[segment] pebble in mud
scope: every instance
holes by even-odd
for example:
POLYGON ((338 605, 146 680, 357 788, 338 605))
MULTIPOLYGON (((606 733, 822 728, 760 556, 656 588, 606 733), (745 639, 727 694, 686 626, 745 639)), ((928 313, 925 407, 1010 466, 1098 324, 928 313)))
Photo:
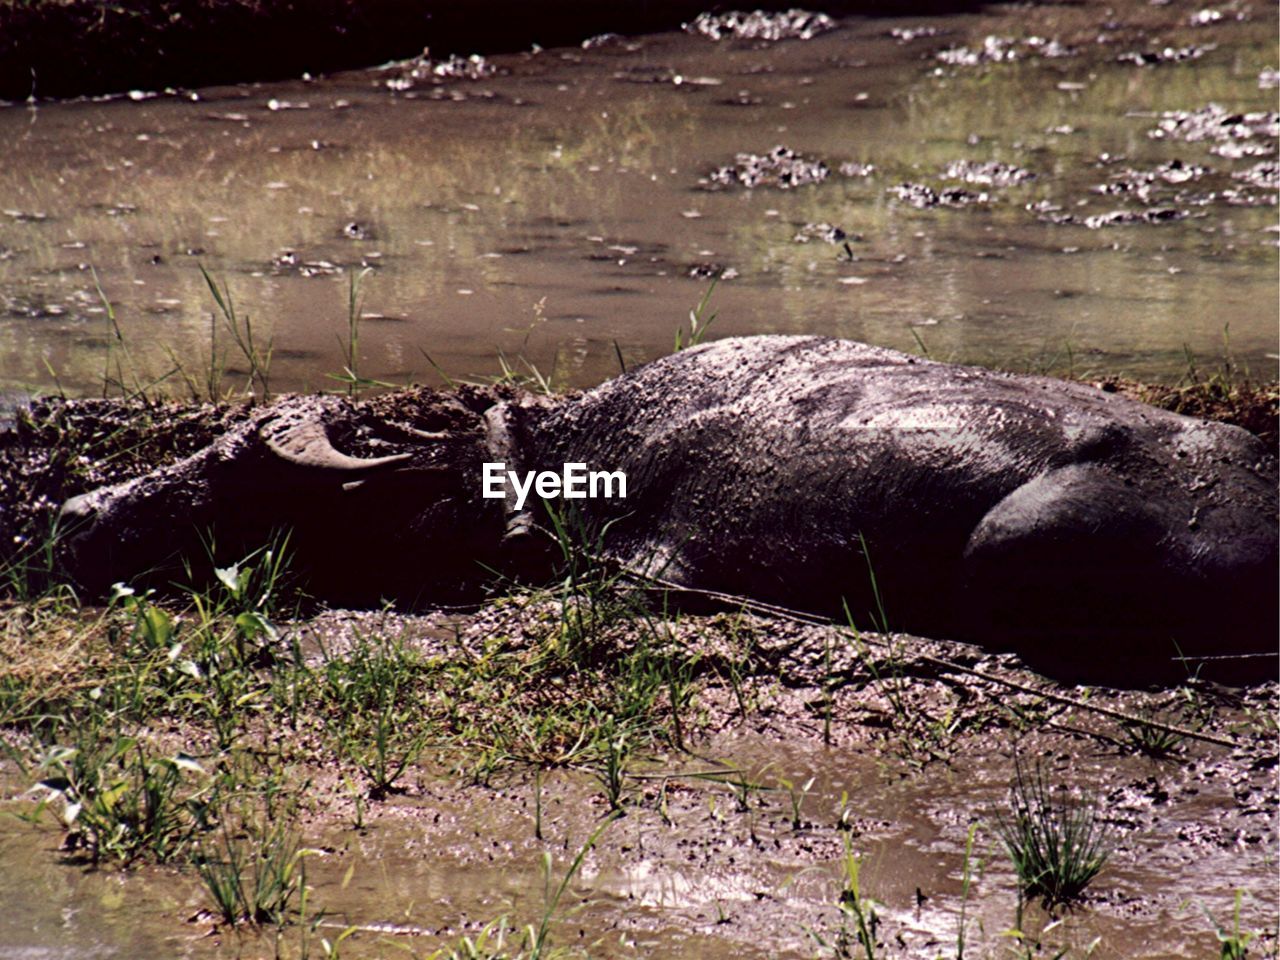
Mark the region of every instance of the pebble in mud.
POLYGON ((915 207, 922 209, 944 206, 957 207, 989 202, 990 198, 986 192, 976 192, 954 187, 936 190, 924 184, 905 182, 889 189, 891 193, 915 207))
POLYGON ((494 76, 498 71, 485 57, 475 54, 465 57, 453 55, 444 60, 433 62, 427 48, 420 56, 394 64, 387 68, 396 74, 383 81, 386 87, 395 92, 407 91, 423 83, 437 83, 443 80, 453 79, 478 80, 494 76))
POLYGON ((1198 11, 1189 17, 1187 23, 1192 26, 1205 26, 1219 22, 1225 17, 1222 11, 1210 8, 1206 8, 1198 11))
POLYGON ((265 271, 270 275, 275 276, 294 274, 304 277, 333 276, 342 272, 342 266, 326 260, 305 260, 294 250, 283 250, 272 258, 265 271))
POLYGON ((984 64, 1009 62, 1029 57, 1054 58, 1073 56, 1075 51, 1055 39, 1048 39, 1036 36, 1020 39, 990 35, 985 37, 979 47, 954 47, 938 52, 935 57, 943 63, 952 66, 972 67, 984 64))
POLYGON ((942 35, 946 31, 936 26, 920 26, 916 27, 898 27, 890 30, 888 35, 902 43, 907 43, 917 39, 942 35))
POLYGON ((1138 210, 1115 210, 1082 218, 1074 214, 1062 212, 1062 208, 1045 201, 1037 204, 1029 205, 1027 209, 1038 214, 1036 218, 1042 222, 1064 225, 1077 224, 1093 229, 1122 225, 1151 224, 1180 221, 1191 215, 1189 210, 1164 207, 1138 210))
POLYGON ((792 239, 797 243, 808 243, 814 240, 834 245, 851 240, 861 240, 862 236, 855 234, 849 234, 841 227, 825 222, 818 223, 807 223, 801 226, 792 239))
POLYGON ((619 47, 625 45, 625 38, 617 33, 609 32, 590 37, 582 41, 581 46, 582 50, 588 50, 599 49, 609 47, 619 47))
POLYGON ((835 28, 835 21, 827 15, 792 8, 786 11, 773 13, 760 10, 750 12, 732 11, 722 14, 703 13, 684 26, 687 32, 703 36, 716 41, 727 39, 776 41, 786 39, 799 39, 806 40, 835 28))
POLYGON ((730 280, 737 279, 740 274, 736 268, 728 267, 718 263, 696 263, 689 266, 686 274, 693 279, 708 280, 730 280))
MULTIPOLYGON (((68 309, 65 305, 58 303, 13 296, 3 295, 0 299, 0 313, 10 317, 32 320, 49 319, 67 315, 68 309)), ((0 259, 4 259, 3 251, 0 251, 0 259)))
POLYGON ((839 164, 838 171, 841 176, 852 178, 863 178, 871 176, 877 168, 872 164, 849 161, 839 164))
MULTIPOLYGON (((1280 163, 1273 159, 1259 162, 1245 170, 1239 171, 1232 174, 1232 178, 1252 186, 1273 191, 1280 187, 1280 163)), ((1270 203, 1276 203, 1276 198, 1274 194, 1268 197, 1270 203)))
POLYGON ((1216 44, 1192 45, 1179 48, 1167 47, 1157 50, 1125 52, 1116 58, 1118 62, 1135 64, 1141 66, 1153 66, 1168 63, 1175 63, 1198 59, 1208 52, 1216 48, 1216 44))
POLYGON ((1144 202, 1151 202, 1153 191, 1161 185, 1179 185, 1199 179, 1213 172, 1210 168, 1176 159, 1149 170, 1127 169, 1116 175, 1106 183, 1094 188, 1096 192, 1108 195, 1131 195, 1144 202))
POLYGON ((1275 138, 1280 135, 1280 115, 1275 112, 1240 112, 1230 111, 1215 102, 1192 111, 1167 111, 1161 114, 1157 126, 1147 133, 1152 139, 1173 139, 1191 142, 1206 140, 1221 141, 1238 141, 1256 138, 1275 138))
POLYGON ((764 155, 745 153, 737 154, 733 163, 715 169, 701 181, 705 186, 718 187, 741 186, 750 189, 763 186, 787 189, 819 183, 830 175, 830 168, 823 161, 809 159, 782 145, 778 145, 764 155))
POLYGON ((15 209, 5 209, 1 212, 5 216, 16 222, 25 223, 34 223, 43 222, 49 219, 47 213, 36 211, 27 211, 15 209))
POLYGON ((963 181, 971 184, 1002 187, 1024 183, 1036 178, 1034 173, 1021 167, 996 161, 978 162, 966 160, 958 160, 949 164, 943 173, 943 178, 963 181))

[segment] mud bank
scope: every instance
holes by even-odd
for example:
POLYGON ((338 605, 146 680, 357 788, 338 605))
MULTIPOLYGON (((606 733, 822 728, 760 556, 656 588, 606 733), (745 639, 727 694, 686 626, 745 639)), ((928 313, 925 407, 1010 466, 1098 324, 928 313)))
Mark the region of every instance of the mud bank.
MULTIPOLYGON (((505 52, 539 46, 573 44, 606 32, 632 33, 674 29, 710 6, 693 0, 650 0, 622 5, 604 5, 587 0, 563 0, 534 4, 497 0, 463 4, 439 0, 326 0, 302 4, 239 0, 150 0, 113 6, 90 0, 49 0, 33 3, 6 0, 0 4, 0 99, 44 98, 279 79, 359 67, 415 55, 427 46, 442 53, 505 52)), ((880 0, 829 0, 811 5, 813 9, 833 13, 948 13, 980 6, 963 0, 917 0, 905 4, 880 0)), ((751 3, 751 8, 786 9, 791 3, 751 3)))
MULTIPOLYGON (((184 757, 178 799, 192 795, 221 824, 241 824, 244 833, 191 828, 195 852, 142 853, 123 871, 92 820, 60 828, 58 797, 28 825, 6 817, 0 835, 6 855, 0 941, 55 957, 119 954, 242 957, 323 955, 322 939, 348 957, 527 957, 534 928, 555 957, 1019 957, 1166 958, 1217 955, 1223 936, 1248 945, 1248 956, 1275 956, 1275 683, 1235 692, 1190 678, 1180 688, 1142 693, 1060 687, 968 646, 736 615, 672 620, 609 614, 563 649, 567 613, 589 599, 523 595, 465 614, 445 610, 420 616, 334 611, 257 639, 250 659, 220 667, 257 687, 233 724, 211 723, 179 674, 161 678, 122 608, 91 629, 52 630, 48 610, 5 608, 0 616, 0 653, 7 658, 0 730, 30 771, 0 760, 0 809, 31 816, 36 795, 23 793, 52 734, 22 712, 36 706, 65 718, 55 743, 81 732, 86 751, 103 698, 84 694, 146 677, 160 695, 139 714, 120 707, 112 719, 152 757, 184 757), (1010 787, 1019 765, 1042 772, 1055 801, 1091 812, 1108 852, 1103 869, 1067 909, 1024 895, 1000 834, 1020 801, 1010 787), (308 861, 289 903, 255 923, 227 921, 198 877, 201 859, 276 843, 238 804, 261 795, 308 861), (380 774, 369 725, 385 714, 396 721, 384 744, 396 768, 380 774), (392 693, 359 706, 351 699, 376 674, 392 693), (639 665, 675 670, 652 690, 639 665)), ((197 657, 199 626, 150 611, 147 622, 172 622, 197 657)))

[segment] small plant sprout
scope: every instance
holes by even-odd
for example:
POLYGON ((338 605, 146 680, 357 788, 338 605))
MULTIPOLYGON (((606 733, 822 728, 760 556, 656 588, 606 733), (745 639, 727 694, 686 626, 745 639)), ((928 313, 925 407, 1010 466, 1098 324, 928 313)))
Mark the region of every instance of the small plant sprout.
POLYGON ((270 399, 269 379, 273 350, 273 339, 269 334, 264 343, 254 331, 251 317, 247 314, 239 315, 236 310, 229 285, 225 283, 221 288, 202 265, 200 270, 235 346, 248 366, 248 380, 244 391, 251 396, 257 383, 262 401, 270 399))
POLYGON ((77 744, 51 746, 40 760, 39 771, 46 776, 31 789, 46 791, 46 799, 56 797, 63 802, 62 822, 68 833, 67 849, 82 849, 95 864, 106 858, 128 865, 145 855, 160 861, 173 860, 191 841, 198 828, 198 818, 193 815, 207 786, 192 789, 185 774, 205 774, 199 764, 185 753, 169 757, 150 757, 135 738, 120 736, 99 746, 90 732, 82 730, 77 744))
MULTIPOLYGON (((126 396, 126 387, 123 368, 119 357, 113 357, 113 349, 118 348, 129 363, 131 370, 134 365, 117 319, 114 307, 102 287, 95 268, 91 266, 91 273, 96 291, 108 322, 110 334, 107 340, 107 348, 105 352, 104 371, 102 377, 104 398, 108 395, 108 391, 113 382, 120 391, 122 396, 126 396), (112 360, 116 363, 114 377, 112 373, 112 360)), ((134 377, 135 392, 138 387, 136 373, 134 377)))
POLYGON ((426 955, 427 960, 550 960, 584 955, 579 951, 552 945, 552 924, 559 916, 561 902, 570 884, 581 868, 587 855, 605 831, 621 814, 615 810, 598 826, 578 850, 575 857, 558 883, 554 882, 551 852, 543 852, 542 869, 544 883, 542 916, 536 921, 528 923, 520 930, 504 915, 487 923, 475 937, 463 936, 453 944, 426 955), (509 934, 513 943, 507 944, 509 934))
POLYGON ((812 787, 816 778, 811 776, 797 788, 791 780, 779 777, 778 782, 780 786, 788 792, 792 812, 791 825, 794 830, 800 830, 805 826, 802 814, 802 809, 804 801, 812 787))
POLYGON ((1241 931, 1241 911, 1245 890, 1237 889, 1235 893, 1232 924, 1230 931, 1220 925, 1206 907, 1201 907, 1212 926, 1220 947, 1219 960, 1245 960, 1248 956, 1248 945, 1258 935, 1254 931, 1241 931))
POLYGON ((530 960, 538 960, 546 955, 549 943, 551 924, 565 892, 582 865, 587 855, 603 834, 621 814, 615 810, 596 828, 581 847, 558 885, 552 891, 552 860, 549 852, 545 853, 543 859, 544 881, 544 911, 536 930, 532 925, 528 928, 531 935, 528 942, 530 960))
POLYGON ((1038 764, 1029 774, 1018 760, 1010 791, 1011 813, 996 815, 996 830, 1007 850, 1018 877, 1021 893, 1028 897, 1039 897, 1050 907, 1077 899, 1102 868, 1110 853, 1109 829, 1100 816, 1100 799, 1094 794, 1072 795, 1062 788, 1055 796, 1038 764))
MULTIPOLYGON (((546 321, 546 296, 533 303, 533 320, 523 329, 524 337, 514 361, 508 359, 506 352, 499 348, 498 355, 500 373, 490 378, 492 382, 520 387, 547 396, 553 396, 556 392, 556 370, 560 358, 558 352, 553 361, 550 373, 544 375, 538 367, 527 358, 526 353, 531 337, 546 321)), ((508 332, 521 332, 520 328, 514 329, 508 328, 508 332)))
POLYGON ((599 768, 592 771, 604 788, 605 796, 611 811, 617 812, 621 811, 625 802, 625 791, 630 750, 625 727, 621 728, 613 716, 608 716, 600 723, 600 738, 603 743, 603 755, 599 768))
POLYGON ((1183 741, 1184 736, 1163 724, 1148 722, 1158 719, 1151 710, 1141 711, 1136 720, 1131 722, 1121 722, 1120 729, 1123 739, 1123 745, 1136 752, 1156 760, 1169 759, 1183 741))
POLYGON ((368 267, 357 273, 352 273, 349 278, 347 319, 348 323, 348 335, 344 350, 346 363, 344 370, 348 395, 354 395, 362 383, 358 372, 359 366, 359 329, 361 302, 360 288, 365 277, 372 271, 368 267))
POLYGON ((719 315, 713 311, 708 317, 707 311, 712 295, 720 278, 716 276, 712 281, 702 299, 689 315, 689 327, 687 333, 683 326, 677 328, 674 341, 674 352, 700 345, 703 341, 710 326, 719 315))
POLYGON ((541 766, 535 768, 534 775, 534 838, 540 841, 544 839, 542 811, 543 803, 543 772, 541 766))
POLYGON ((359 371, 360 355, 360 322, 362 318, 362 284, 366 277, 372 272, 372 268, 367 267, 357 273, 352 273, 349 278, 347 302, 347 335, 345 341, 339 336, 339 344, 343 352, 344 368, 341 374, 328 376, 345 385, 347 396, 355 396, 363 389, 371 387, 392 388, 396 385, 362 376, 359 371))
POLYGON ((824 746, 831 746, 831 725, 836 684, 832 668, 832 646, 830 634, 824 634, 824 677, 822 690, 823 733, 822 737, 824 746))
POLYGON ((339 755, 353 763, 364 774, 369 786, 368 798, 383 800, 425 748, 431 731, 418 722, 414 690, 422 658, 401 638, 368 638, 357 633, 355 645, 345 658, 332 658, 324 665, 322 692, 333 713, 334 721, 330 734, 339 755))
POLYGON ((842 791, 839 808, 835 825, 838 830, 847 833, 851 831, 853 827, 852 818, 853 816, 852 809, 849 804, 849 796, 847 791, 842 791))
POLYGON ((289 922, 306 890, 306 858, 316 852, 300 846, 297 834, 289 824, 252 820, 244 824, 243 834, 234 832, 224 823, 218 837, 205 845, 196 863, 196 868, 221 918, 230 925, 243 923, 281 928, 289 922))
POLYGON ((728 682, 732 691, 742 719, 747 719, 755 705, 747 685, 756 640, 750 627, 743 625, 741 611, 726 621, 725 628, 731 654, 715 667, 728 682))
MULTIPOLYGON (((853 852, 851 835, 847 831, 844 835, 844 856, 842 861, 843 885, 839 900, 839 906, 846 919, 852 919, 854 923, 853 933, 867 960, 874 960, 879 920, 877 913, 877 904, 863 893, 861 882, 862 857, 853 852)), ((848 941, 848 933, 845 927, 840 934, 846 952, 842 955, 852 956, 851 945, 848 941)))
POLYGON ((973 856, 973 849, 978 826, 975 822, 970 827, 967 835, 962 875, 962 887, 959 925, 957 936, 955 960, 963 960, 966 942, 967 924, 968 920, 967 909, 974 867, 981 871, 982 865, 981 860, 976 860, 973 856))
POLYGON ((840 926, 825 937, 807 926, 803 929, 818 947, 835 960, 853 960, 858 957, 868 960, 874 960, 879 943, 877 935, 879 925, 878 904, 863 893, 861 878, 864 857, 853 852, 851 833, 845 832, 843 836, 843 856, 840 862, 841 876, 841 887, 837 902, 840 912, 840 926))

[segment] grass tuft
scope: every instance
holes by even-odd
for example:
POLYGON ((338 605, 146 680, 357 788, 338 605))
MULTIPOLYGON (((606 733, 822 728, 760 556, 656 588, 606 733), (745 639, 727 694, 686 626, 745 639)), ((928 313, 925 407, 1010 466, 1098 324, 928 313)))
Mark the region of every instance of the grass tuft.
POLYGON ((1006 849, 1017 874, 1022 895, 1031 898, 1039 897, 1049 906, 1068 903, 1079 898, 1084 890, 1102 869, 1110 853, 1109 827, 1100 817, 1100 799, 1095 795, 1070 795, 1065 790, 1053 791, 1038 764, 1028 773, 1018 760, 1010 790, 1012 812, 996 816, 996 830, 1006 849))
POLYGON ((205 841, 196 862, 196 869, 222 920, 232 926, 244 923, 259 926, 283 927, 288 923, 305 890, 306 878, 305 859, 311 851, 300 847, 298 836, 288 823, 247 822, 238 833, 225 823, 212 840, 205 841))
POLYGON ((678 327, 674 339, 674 352, 700 345, 704 340, 710 326, 717 319, 718 313, 712 312, 708 317, 707 312, 712 295, 720 278, 718 274, 712 281, 699 303, 689 314, 689 326, 687 332, 683 325, 678 327))
POLYGON ((43 778, 31 789, 47 792, 35 815, 54 797, 62 801, 61 820, 67 833, 63 848, 74 855, 84 855, 95 864, 106 858, 127 866, 144 856, 160 862, 175 859, 190 844, 201 822, 202 796, 208 788, 189 789, 187 774, 204 774, 197 761, 183 754, 167 757, 153 757, 135 737, 115 736, 100 744, 93 730, 80 729, 69 745, 54 744, 46 750, 37 767, 43 778))
POLYGON ((415 694, 422 658, 401 639, 368 638, 357 634, 354 648, 344 656, 327 659, 322 672, 322 694, 331 714, 330 736, 340 756, 354 764, 364 775, 369 785, 368 795, 371 800, 384 799, 394 788, 409 766, 419 758, 434 733, 422 716, 415 694))
POLYGON ((1221 925, 1202 904, 1201 908, 1214 928, 1215 935, 1220 946, 1219 960, 1247 960, 1249 943, 1257 936, 1257 932, 1241 930, 1241 909, 1245 891, 1237 889, 1235 894, 1232 925, 1230 929, 1221 925))

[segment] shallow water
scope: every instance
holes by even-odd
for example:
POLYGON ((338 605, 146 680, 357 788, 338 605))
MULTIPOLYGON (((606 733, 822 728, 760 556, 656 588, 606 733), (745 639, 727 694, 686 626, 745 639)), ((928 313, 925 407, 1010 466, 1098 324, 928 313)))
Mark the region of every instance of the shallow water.
POLYGON ((92 871, 62 863, 58 851, 62 832, 47 827, 36 831, 8 817, 0 837, 0 861, 5 865, 0 875, 0 957, 4 960, 51 960, 55 958, 172 957, 184 955, 186 942, 194 939, 180 920, 200 907, 195 887, 172 871, 154 869, 138 872, 92 871))
MULTIPOLYGON (((200 391, 243 387, 245 364, 224 328, 209 338, 214 305, 198 266, 225 282, 262 341, 272 337, 271 390, 333 387, 345 364, 349 283, 363 268, 358 374, 391 383, 494 375, 525 360, 558 386, 586 386, 671 349, 675 332, 722 268, 732 272, 713 292, 711 337, 752 332, 812 332, 846 336, 944 358, 1014 367, 1177 379, 1190 351, 1211 367, 1225 349, 1259 375, 1274 376, 1277 339, 1275 193, 1231 178, 1268 157, 1212 155, 1213 142, 1151 138, 1161 112, 1222 104, 1232 110, 1274 110, 1275 91, 1259 87, 1261 71, 1275 66, 1275 9, 1193 28, 1183 7, 1125 9, 1104 29, 1100 9, 1086 5, 907 20, 851 18, 814 40, 759 44, 665 33, 619 44, 496 57, 497 76, 388 90, 390 71, 145 98, 0 107, 0 388, 100 392, 105 368, 136 386, 162 376, 184 393, 181 369, 200 391), (763 154, 778 143, 830 165, 831 175, 815 186, 708 189, 700 181, 742 151, 763 154), (940 50, 1035 34, 1077 47, 1073 57, 1022 56, 1013 62, 954 67, 935 59, 940 50), (1148 171, 1175 158, 1211 170, 1183 184, 1156 183, 1151 202, 1095 191, 1129 169, 1148 171), (955 160, 1000 160, 1036 174, 1027 182, 1000 188, 943 179, 955 160), (988 192, 988 203, 919 210, 892 190, 902 181, 988 192), (1153 208, 1186 211, 1181 221, 1095 227, 1047 219, 1153 208), (1117 61, 1121 53, 1216 43, 1197 59, 1149 67, 1117 61), (806 224, 832 223, 850 235, 849 246, 796 239, 806 224), (945 33, 902 41, 890 29, 931 26, 945 33), (875 166, 868 176, 839 174, 844 161, 875 166), (1059 211, 1027 210, 1046 200, 1059 211)), ((1274 160, 1275 137, 1251 137, 1274 160)))
MULTIPOLYGON (((644 801, 605 829, 553 914, 553 943, 587 949, 590 957, 811 957, 819 955, 809 931, 829 941, 839 926, 845 832, 862 865, 861 886, 885 927, 887 956, 955 956, 962 917, 969 956, 1006 956, 1019 913, 1015 879, 991 823, 1002 808, 1010 760, 1000 748, 912 774, 876 751, 758 735, 745 724, 699 745, 700 758, 666 758, 637 769, 644 801), (687 775, 717 768, 754 784, 743 810, 733 787, 687 775), (964 894, 965 842, 970 823, 980 824, 969 861, 970 891, 964 894)), ((380 806, 363 829, 342 821, 306 826, 312 909, 324 908, 311 934, 311 956, 353 926, 340 954, 355 957, 426 956, 503 918, 514 930, 541 922, 547 895, 542 851, 552 854, 552 891, 607 810, 597 781, 585 774, 551 770, 541 782, 542 841, 535 837, 535 783, 521 775, 483 789, 424 770, 412 778, 407 795, 380 806)), ((1128 825, 1113 838, 1117 847, 1082 905, 1049 918, 1036 904, 1026 905, 1019 928, 1044 937, 1044 953, 1101 959, 1208 957, 1219 949, 1207 913, 1229 927, 1235 889, 1245 890, 1240 929, 1268 934, 1274 929, 1273 867, 1263 845, 1222 820, 1231 791, 1204 768, 1221 762, 1220 752, 1196 750, 1199 761, 1173 766, 1076 745, 1069 754, 1048 749, 1043 759, 1055 780, 1109 792, 1106 819, 1128 825), (1142 802, 1139 794, 1164 787, 1166 798, 1142 802)), ((0 833, 7 868, 0 877, 0 959, 126 956, 251 957, 275 955, 274 935, 217 931, 201 911, 208 903, 193 873, 144 866, 125 874, 58 863, 56 830, 35 831, 15 823, 0 833)), ((286 931, 281 956, 302 956, 301 926, 286 931)), ((1050 743, 1023 741, 1028 755, 1050 743)), ((1267 832, 1272 826, 1256 820, 1249 829, 1267 832)))

